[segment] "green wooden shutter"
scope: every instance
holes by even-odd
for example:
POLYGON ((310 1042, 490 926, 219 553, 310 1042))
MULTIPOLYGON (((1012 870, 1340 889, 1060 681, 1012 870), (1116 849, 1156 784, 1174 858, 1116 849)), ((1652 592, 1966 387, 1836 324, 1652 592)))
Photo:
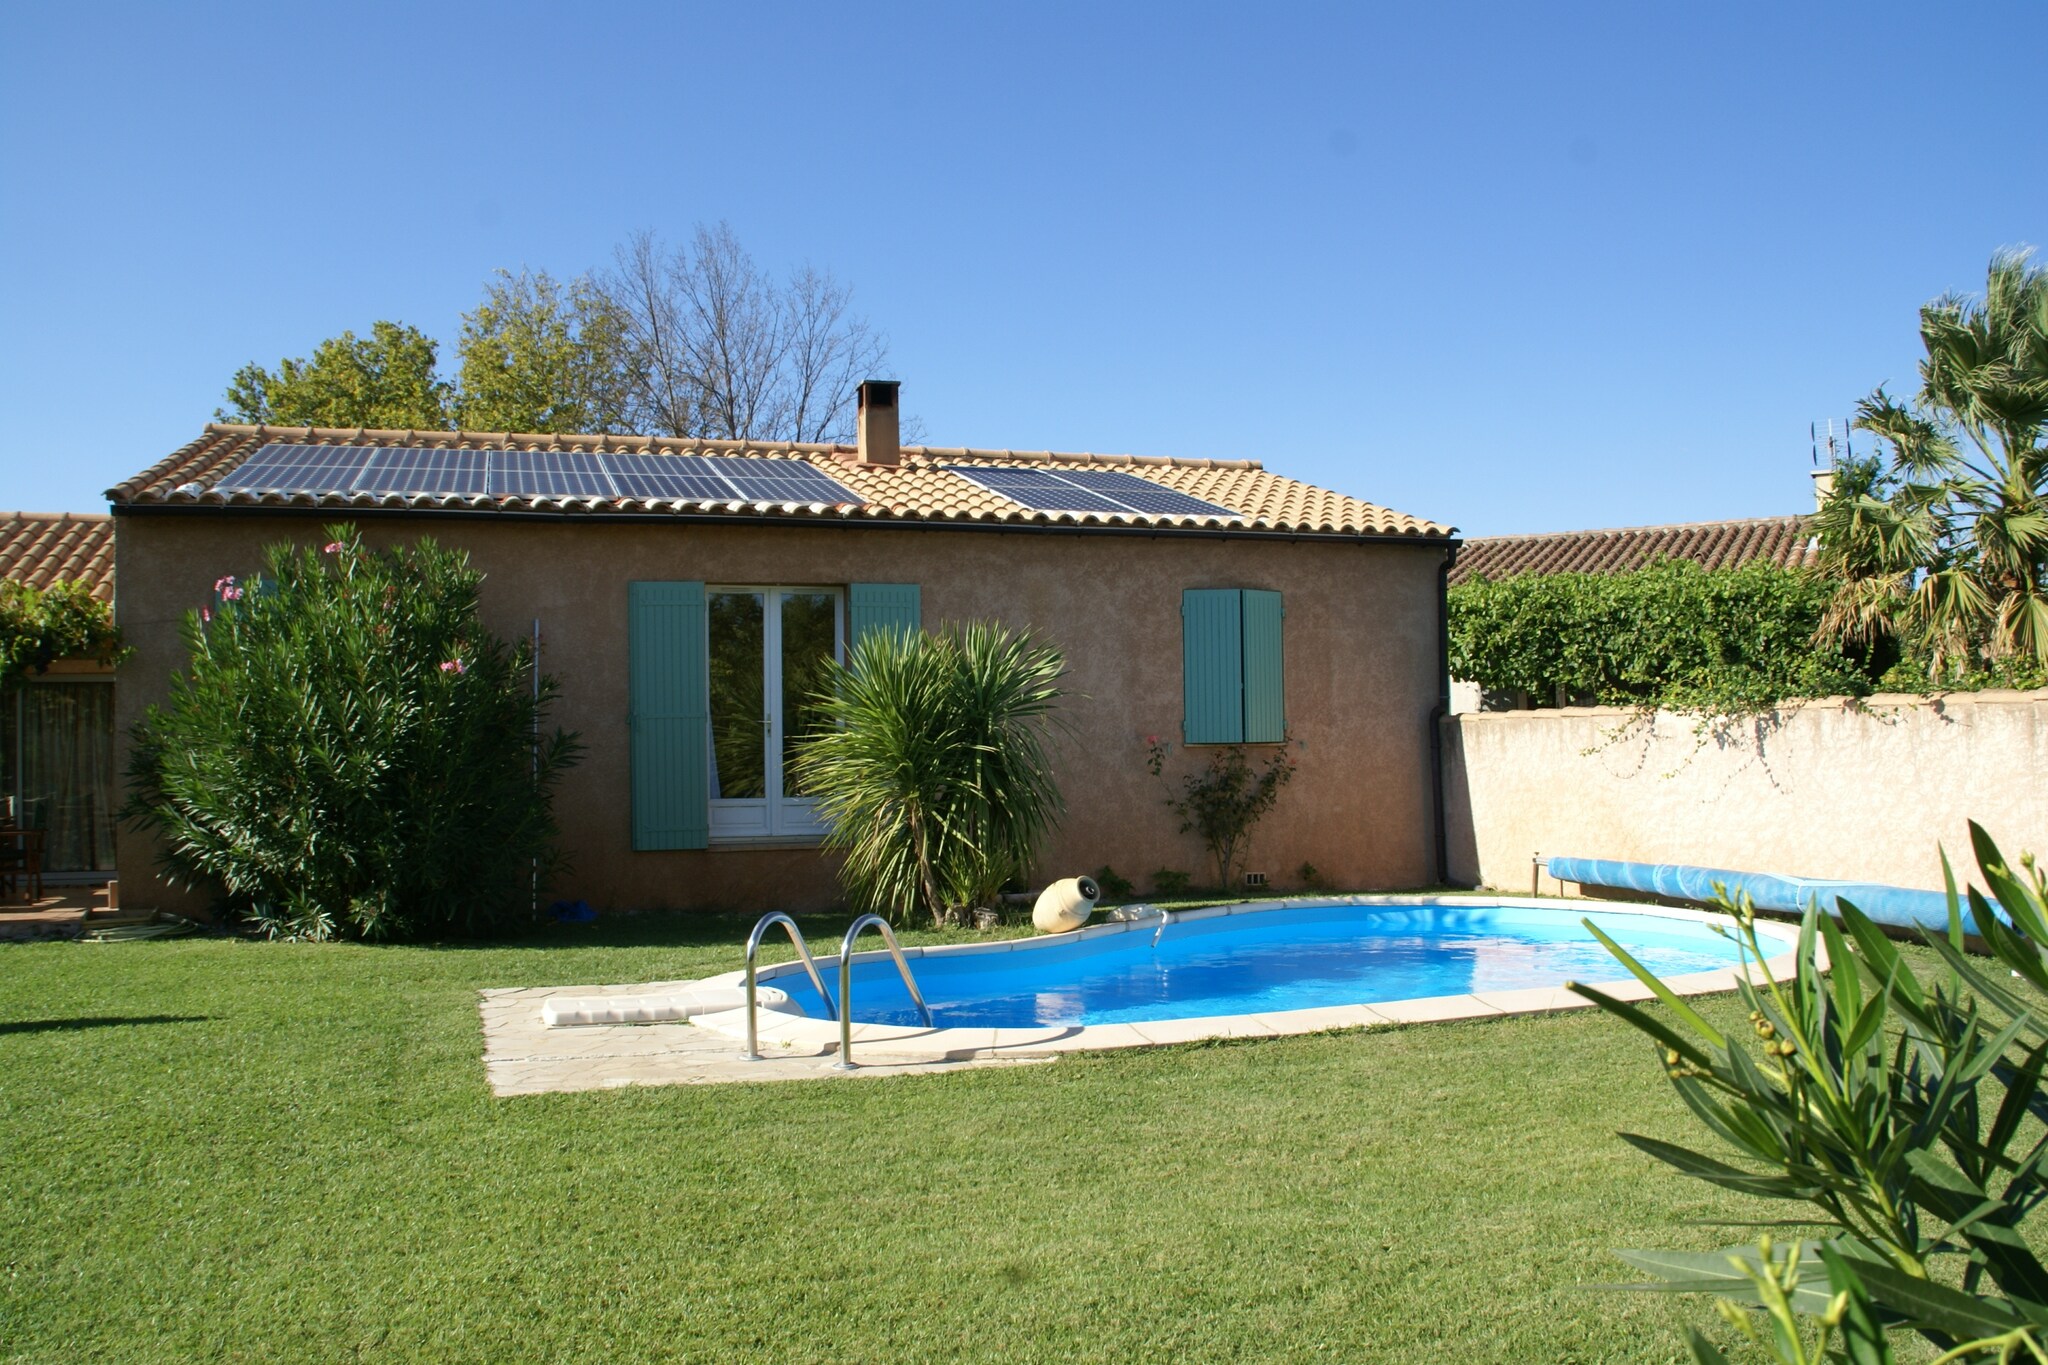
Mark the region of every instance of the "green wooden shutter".
POLYGON ((633 582, 629 584, 629 696, 631 731, 632 840, 635 851, 701 849, 708 846, 708 675, 705 589, 701 582, 633 582))
POLYGON ((1279 591, 1242 590, 1243 723, 1245 743, 1279 743, 1285 736, 1284 674, 1282 641, 1284 609, 1279 591))
POLYGON ((921 629, 921 590, 918 584, 855 584, 850 585, 848 630, 849 648, 871 631, 887 629, 915 632, 921 629))
POLYGON ((1243 662, 1240 590, 1190 589, 1183 593, 1184 693, 1184 742, 1193 745, 1243 742, 1243 662))

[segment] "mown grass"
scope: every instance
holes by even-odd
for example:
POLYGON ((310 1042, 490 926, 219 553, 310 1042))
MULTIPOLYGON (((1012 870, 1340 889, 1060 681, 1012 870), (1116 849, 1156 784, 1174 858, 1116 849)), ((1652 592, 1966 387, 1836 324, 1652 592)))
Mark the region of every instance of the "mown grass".
POLYGON ((0 947, 0 1358, 11 1361, 340 1360, 419 1361, 1659 1361, 1684 1359, 1679 1331, 1712 1315, 1705 1301, 1590 1289, 1627 1275, 1606 1249, 1740 1240, 1692 1220, 1755 1215, 1754 1207, 1667 1173, 1614 1138, 1618 1127, 1689 1141, 1696 1133, 1640 1037, 1592 1013, 1071 1057, 1047 1065, 875 1080, 629 1090, 498 1100, 484 1086, 475 991, 482 987, 673 979, 735 967, 744 925, 650 915, 479 949, 272 945, 219 939, 0 947))

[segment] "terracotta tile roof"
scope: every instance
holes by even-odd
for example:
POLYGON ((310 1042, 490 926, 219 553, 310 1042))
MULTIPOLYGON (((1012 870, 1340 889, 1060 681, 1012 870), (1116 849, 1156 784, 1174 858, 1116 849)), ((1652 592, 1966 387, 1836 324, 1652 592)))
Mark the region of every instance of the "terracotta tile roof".
POLYGON ((1787 568, 1812 563, 1814 552, 1806 516, 1782 516, 1742 520, 1469 539, 1460 550, 1449 580, 1455 584, 1482 575, 1495 581, 1518 574, 1576 572, 1610 573, 1640 567, 1658 558, 1691 560, 1709 568, 1733 567, 1759 558, 1787 568))
POLYGON ((0 512, 0 577, 19 580, 39 589, 58 581, 82 580, 90 585, 93 596, 108 603, 112 601, 114 565, 112 519, 104 514, 0 512))
POLYGON ((1443 539, 1455 530, 1268 472, 1256 462, 909 447, 895 468, 861 464, 852 446, 748 443, 606 435, 565 435, 263 427, 210 423, 201 437, 106 494, 116 506, 317 507, 344 513, 352 509, 657 513, 843 520, 1220 529, 1443 539), (261 446, 272 443, 764 456, 803 460, 839 480, 864 500, 864 504, 776 504, 621 498, 216 493, 213 487, 261 446), (1231 509, 1232 517, 1052 512, 1028 510, 942 467, 958 464, 1113 468, 1231 509))

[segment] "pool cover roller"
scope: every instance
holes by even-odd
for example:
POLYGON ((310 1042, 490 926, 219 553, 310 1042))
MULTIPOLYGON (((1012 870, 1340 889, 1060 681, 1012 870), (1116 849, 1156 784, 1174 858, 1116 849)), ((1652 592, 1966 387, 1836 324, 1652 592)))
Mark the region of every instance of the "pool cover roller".
MULTIPOLYGON (((1949 924, 1947 893, 1860 882, 1821 879, 1689 866, 1568 857, 1547 857, 1544 861, 1551 875, 1561 881, 1646 893, 1669 899, 1709 903, 1716 898, 1716 882, 1732 897, 1747 891, 1757 909, 1798 915, 1817 903, 1825 913, 1836 914, 1836 899, 1846 899, 1871 920, 1890 927, 1946 930, 1949 924)), ((1966 932, 1977 932, 1966 900, 1962 909, 1966 932)))

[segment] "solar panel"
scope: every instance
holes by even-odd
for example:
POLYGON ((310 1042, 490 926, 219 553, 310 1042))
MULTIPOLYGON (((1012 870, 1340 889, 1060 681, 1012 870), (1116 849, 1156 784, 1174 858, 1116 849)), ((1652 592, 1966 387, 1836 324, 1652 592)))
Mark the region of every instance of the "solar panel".
POLYGON ((857 503, 862 500, 844 485, 803 460, 782 457, 673 455, 555 451, 493 451, 426 448, 267 444, 216 485, 217 491, 432 496, 555 497, 673 499, 708 502, 805 503, 857 503))
POLYGON ((731 483, 740 499, 754 502, 837 503, 858 503, 863 501, 849 489, 807 462, 795 459, 734 456, 703 457, 713 471, 731 483))
POLYGON ((645 499, 677 499, 699 501, 727 501, 737 496, 732 486, 713 471, 705 457, 651 455, 639 453, 616 453, 600 457, 620 496, 645 499))
POLYGON ((377 450, 367 469, 357 478, 352 491, 373 494, 460 496, 479 496, 486 493, 487 451, 392 447, 377 450))
POLYGON ((615 491, 598 455, 580 452, 548 451, 492 451, 489 463, 489 492, 494 496, 530 496, 611 498, 615 491))
POLYGON ((265 492, 331 494, 346 493, 377 451, 375 447, 269 444, 259 450, 214 487, 217 492, 265 492))
POLYGON ((1116 470, 1019 468, 1012 466, 954 466, 944 467, 990 491, 1033 510, 1049 511, 1238 517, 1232 510, 1167 488, 1139 476, 1116 470))
POLYGON ((1096 494, 1123 504, 1132 510, 1151 514, 1237 517, 1241 514, 1219 505, 1163 486, 1137 475, 1118 470, 1083 469, 1059 471, 1058 477, 1096 494))
POLYGON ((1046 471, 1008 467, 970 466, 948 466, 950 470, 986 489, 1032 510, 1109 513, 1127 512, 1133 509, 1067 482, 1046 471))

